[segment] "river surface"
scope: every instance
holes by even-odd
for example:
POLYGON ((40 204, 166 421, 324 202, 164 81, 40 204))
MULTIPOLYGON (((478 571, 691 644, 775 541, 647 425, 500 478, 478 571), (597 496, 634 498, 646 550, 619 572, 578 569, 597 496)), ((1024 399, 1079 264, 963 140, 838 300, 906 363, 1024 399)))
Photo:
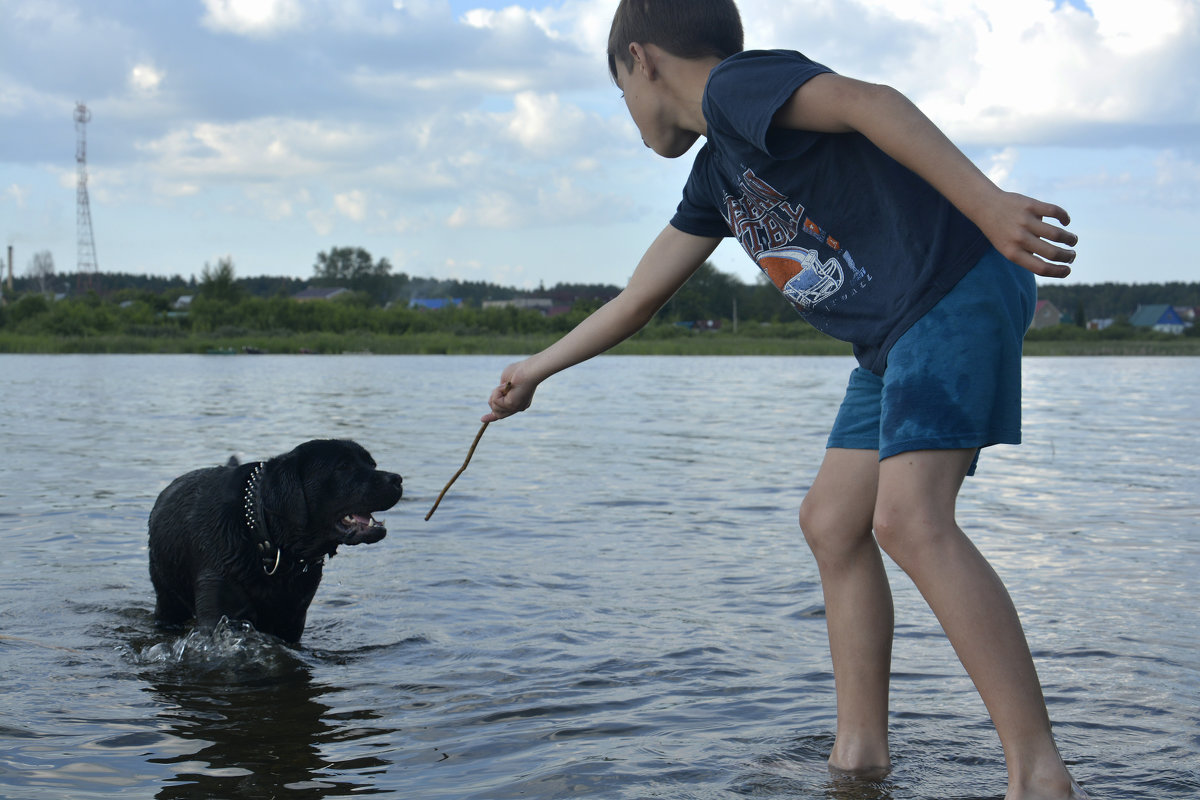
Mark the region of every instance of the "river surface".
MULTIPOLYGON (((880 783, 836 781, 824 767, 834 728, 833 687, 817 573, 795 521, 853 362, 844 358, 602 357, 546 382, 529 413, 489 426, 471 462, 429 522, 422 517, 464 459, 505 358, 341 356, 3 356, 0 369, 0 796, 16 800, 95 798, 505 798, 811 798, 911 800, 1003 797, 1006 778, 1000 746, 980 701, 930 612, 905 576, 889 564, 897 610, 891 729, 894 770, 880 783), (146 519, 155 497, 178 473, 227 460, 268 458, 317 437, 354 438, 405 479, 405 499, 383 516, 389 536, 377 544, 344 549, 328 564, 300 647, 289 647, 235 623, 207 635, 158 629, 147 570, 146 519)), ((1040 358, 1025 360, 1025 445, 988 449, 960 497, 960 522, 1006 581, 1025 623, 1064 758, 1095 799, 1195 800, 1200 789, 1200 359, 1040 358)))

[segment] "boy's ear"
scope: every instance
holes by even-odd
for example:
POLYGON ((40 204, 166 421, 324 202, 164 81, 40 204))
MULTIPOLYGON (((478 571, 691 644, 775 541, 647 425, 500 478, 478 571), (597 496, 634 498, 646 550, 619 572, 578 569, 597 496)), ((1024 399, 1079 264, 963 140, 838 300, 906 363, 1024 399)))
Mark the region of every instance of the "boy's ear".
POLYGON ((656 66, 652 56, 642 44, 632 41, 629 45, 629 51, 634 60, 634 65, 633 69, 642 69, 647 78, 653 78, 656 72, 656 66))

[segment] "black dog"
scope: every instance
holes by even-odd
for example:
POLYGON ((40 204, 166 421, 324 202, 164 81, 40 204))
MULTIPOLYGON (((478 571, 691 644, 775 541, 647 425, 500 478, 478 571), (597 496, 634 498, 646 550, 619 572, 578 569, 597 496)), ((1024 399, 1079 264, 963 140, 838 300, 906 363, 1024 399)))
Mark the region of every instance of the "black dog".
POLYGON ((257 630, 297 643, 304 629, 307 611, 321 580, 325 557, 335 555, 338 546, 378 542, 387 531, 371 514, 394 506, 402 495, 402 476, 379 470, 367 450, 349 440, 312 440, 268 461, 239 465, 235 457, 225 466, 192 471, 174 480, 159 496, 149 516, 149 571, 157 595, 156 616, 162 624, 179 625, 194 617, 202 627, 212 628, 223 617, 251 622, 257 630))

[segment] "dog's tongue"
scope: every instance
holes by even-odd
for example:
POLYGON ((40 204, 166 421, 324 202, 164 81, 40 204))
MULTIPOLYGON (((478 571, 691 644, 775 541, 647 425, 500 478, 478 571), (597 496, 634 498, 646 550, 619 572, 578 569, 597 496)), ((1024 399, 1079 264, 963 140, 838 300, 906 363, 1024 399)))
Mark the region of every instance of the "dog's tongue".
POLYGON ((345 544, 354 545, 365 543, 373 543, 382 539, 386 534, 386 528, 369 514, 357 514, 351 513, 342 518, 339 526, 346 537, 345 544))

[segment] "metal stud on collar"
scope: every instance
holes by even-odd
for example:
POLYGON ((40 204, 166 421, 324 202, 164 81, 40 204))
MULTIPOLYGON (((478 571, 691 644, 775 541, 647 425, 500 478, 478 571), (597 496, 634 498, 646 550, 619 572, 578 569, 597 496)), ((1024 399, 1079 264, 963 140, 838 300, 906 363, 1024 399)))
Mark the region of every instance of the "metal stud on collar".
MULTIPOLYGON (((259 485, 264 468, 264 464, 260 462, 255 465, 247 481, 243 501, 244 519, 248 530, 253 533, 257 530, 256 515, 256 502, 259 485)), ((274 575, 280 566, 282 551, 272 545, 270 541, 264 535, 258 544, 258 549, 263 556, 262 563, 264 573, 269 577, 274 575), (275 553, 274 563, 268 566, 272 549, 275 553)))
POLYGON ((255 515, 255 503, 259 481, 260 481, 264 465, 260 462, 254 468, 247 482, 244 497, 244 518, 248 528, 252 531, 256 529, 255 515))

